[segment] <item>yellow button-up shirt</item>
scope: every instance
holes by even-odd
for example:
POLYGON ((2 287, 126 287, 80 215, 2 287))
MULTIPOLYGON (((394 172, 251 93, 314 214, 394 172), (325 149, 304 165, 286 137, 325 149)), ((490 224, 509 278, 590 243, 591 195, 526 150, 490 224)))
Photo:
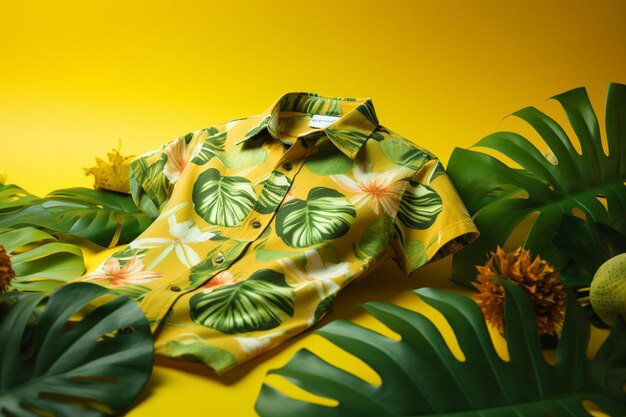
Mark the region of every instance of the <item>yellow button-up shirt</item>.
POLYGON ((167 356, 197 360, 222 373, 305 330, 320 319, 330 307, 337 292, 392 257, 406 276, 426 262, 455 252, 476 238, 479 233, 437 157, 379 123, 371 98, 332 97, 307 92, 287 92, 259 114, 191 132, 132 160, 130 181, 133 198, 141 209, 155 218, 154 223, 124 249, 116 253, 83 279, 114 289, 135 299, 147 316, 154 332, 156 353, 167 356))

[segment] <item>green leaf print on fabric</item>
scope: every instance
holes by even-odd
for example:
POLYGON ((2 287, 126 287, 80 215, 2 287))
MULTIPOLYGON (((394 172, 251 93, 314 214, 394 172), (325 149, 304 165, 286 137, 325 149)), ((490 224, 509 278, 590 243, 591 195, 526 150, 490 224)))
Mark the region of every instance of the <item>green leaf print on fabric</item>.
POLYGON ((216 156, 220 156, 224 153, 224 148, 227 132, 218 133, 218 129, 212 127, 207 130, 208 137, 205 140, 196 156, 192 160, 191 162, 198 165, 203 165, 216 156))
POLYGON ((226 167, 232 170, 239 169, 243 169, 261 164, 267 160, 267 151, 261 147, 247 147, 248 143, 229 150, 224 153, 221 159, 226 167))
POLYGON ((356 110, 360 112, 364 117, 373 123, 373 124, 378 125, 379 123, 373 104, 371 100, 369 100, 364 103, 357 106, 356 110))
POLYGON ((279 250, 266 249, 266 245, 272 230, 271 226, 268 226, 257 239, 253 246, 255 257, 257 261, 264 261, 262 262, 272 261, 283 258, 295 256, 297 254, 294 252, 290 252, 279 250))
POLYGON ((284 100, 280 104, 280 111, 293 111, 314 114, 341 116, 341 102, 338 100, 333 100, 325 97, 303 94, 296 94, 292 95, 287 95, 284 100))
POLYGON ((310 246, 345 235, 348 231, 356 216, 356 212, 353 206, 344 195, 337 191, 326 187, 315 187, 308 192, 307 200, 293 199, 283 205, 279 210, 276 216, 276 233, 289 247, 302 248, 310 246))
POLYGON ((255 135, 265 128, 271 117, 270 115, 267 115, 257 126, 253 128, 249 131, 246 134, 240 141, 244 141, 255 135))
POLYGON ((233 354, 226 350, 218 347, 209 345, 199 340, 191 340, 182 341, 172 340, 168 341, 165 348, 168 355, 177 358, 186 359, 196 361, 201 361, 210 366, 218 372, 231 367, 236 363, 236 359, 233 354))
POLYGON ((279 171, 273 171, 271 176, 266 180, 258 199, 257 204, 254 209, 259 213, 264 214, 273 213, 278 206, 282 201, 284 197, 287 193, 291 185, 290 179, 279 171))
POLYGON ((397 216, 403 224, 413 229, 426 229, 432 225, 436 220, 442 209, 442 200, 435 190, 426 185, 411 181, 405 192, 398 211, 397 216))
POLYGON ((433 159, 433 156, 426 151, 416 148, 404 140, 400 140, 395 137, 388 137, 384 140, 378 142, 379 148, 385 157, 391 161, 399 165, 409 167, 417 170, 423 166, 428 160, 433 159))
POLYGON ((392 237, 393 229, 388 223, 391 219, 380 219, 371 224, 364 233, 362 239, 357 245, 356 241, 353 245, 354 252, 357 258, 369 265, 376 260, 381 258, 387 251, 392 237))
POLYGON ((120 266, 122 266, 127 262, 133 258, 142 259, 145 255, 145 253, 150 249, 135 248, 128 246, 120 251, 115 253, 111 256, 115 258, 119 261, 120 266))
POLYGON ((198 324, 214 329, 227 334, 233 334, 272 329, 278 326, 288 317, 292 317, 294 312, 294 292, 285 282, 284 277, 281 273, 268 269, 263 269, 252 274, 247 280, 215 289, 208 293, 200 293, 193 296, 190 300, 191 319, 198 324))
POLYGON ((332 307, 335 298, 335 294, 331 294, 331 295, 323 299, 318 305, 314 313, 313 319, 314 323, 318 322, 332 307))
POLYGON ((336 146, 331 142, 327 140, 319 143, 314 154, 309 157, 305 163, 305 165, 309 170, 318 175, 328 175, 343 174, 352 169, 353 163, 351 159, 341 152, 337 152, 336 146))
POLYGON ((337 144, 338 144, 342 147, 354 152, 358 151, 363 143, 368 139, 368 136, 364 133, 353 130, 343 129, 336 129, 326 128, 326 134, 333 137, 337 144))
POLYGON ((166 159, 160 159, 150 165, 149 166, 144 158, 139 158, 130 163, 131 170, 129 182, 133 199, 138 208, 152 218, 157 218, 162 207, 168 201, 171 190, 171 184, 168 179, 163 173, 164 168, 166 164, 166 159))
POLYGON ((249 180, 243 177, 233 176, 221 176, 217 169, 211 168, 200 174, 194 185, 192 197, 196 213, 210 224, 224 226, 236 226, 245 218, 252 208, 256 199, 254 190, 249 180))
POLYGON ((428 258, 425 250, 424 245, 421 241, 417 240, 407 239, 404 244, 405 249, 405 253, 415 254, 406 260, 408 269, 412 271, 422 266, 428 262, 428 258))
POLYGON ((214 277, 216 273, 224 269, 226 265, 233 261, 233 257, 237 257, 238 255, 249 242, 245 241, 240 241, 233 246, 230 250, 225 253, 224 258, 220 263, 214 262, 217 256, 221 254, 222 248, 219 246, 211 250, 202 261, 192 267, 190 271, 189 279, 192 287, 196 287, 206 282, 214 277))

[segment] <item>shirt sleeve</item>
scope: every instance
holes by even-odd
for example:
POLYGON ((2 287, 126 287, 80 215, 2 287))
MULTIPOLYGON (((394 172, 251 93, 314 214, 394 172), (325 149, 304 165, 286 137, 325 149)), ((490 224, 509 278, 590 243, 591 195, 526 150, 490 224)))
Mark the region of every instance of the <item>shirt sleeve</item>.
POLYGON ((422 265, 455 253, 476 239, 480 234, 463 202, 439 160, 433 157, 413 175, 403 195, 394 223, 394 233, 391 250, 391 258, 396 262, 403 273, 408 276, 422 265))
POLYGON ((197 152, 200 139, 204 137, 205 129, 188 133, 165 144, 156 149, 140 155, 132 160, 130 164, 130 188, 133 199, 138 208, 151 217, 156 218, 170 198, 175 184, 183 172, 184 168, 193 158, 197 152))

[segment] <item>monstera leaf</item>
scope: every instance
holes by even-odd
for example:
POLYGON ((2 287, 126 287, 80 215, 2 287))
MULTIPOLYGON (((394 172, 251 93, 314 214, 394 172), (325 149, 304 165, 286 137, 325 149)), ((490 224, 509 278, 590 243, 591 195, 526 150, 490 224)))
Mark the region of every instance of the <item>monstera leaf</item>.
POLYGON ((139 307, 126 296, 118 296, 101 286, 85 283, 72 283, 54 290, 43 309, 44 294, 11 292, 0 295, 0 414, 4 416, 58 416, 68 417, 101 416, 120 413, 129 407, 150 376, 153 359, 153 342, 148 323, 139 307))
POLYGON ((589 289, 594 276, 598 268, 609 259, 622 253, 626 253, 626 235, 622 234, 609 226, 600 223, 588 222, 574 216, 564 215, 558 228, 553 238, 553 243, 568 257, 569 262, 561 272, 561 281, 567 286, 575 290, 579 300, 587 312, 589 317, 593 324, 602 327, 606 327, 605 323, 596 315, 589 301, 589 289))
POLYGON ((549 148, 547 158, 530 141, 518 134, 510 132, 498 132, 484 138, 473 146, 489 148, 503 154, 520 165, 521 169, 511 168, 492 156, 476 151, 457 148, 453 151, 447 170, 482 234, 477 240, 456 254, 453 261, 453 280, 468 286, 475 276, 475 265, 484 263, 487 253, 498 245, 503 246, 514 229, 534 213, 539 214, 528 230, 523 246, 545 259, 560 270, 568 259, 552 244, 552 237, 563 215, 579 209, 588 220, 613 226, 622 232, 626 232, 626 185, 626 85, 610 84, 607 92, 605 121, 608 156, 603 151, 599 125, 585 89, 579 88, 553 97, 561 104, 578 139, 582 153, 578 153, 564 129, 554 120, 533 107, 527 107, 512 114, 527 122, 536 130, 549 148))
POLYGON ((22 291, 39 291, 46 292, 66 282, 79 277, 85 272, 85 268, 81 249, 76 245, 58 242, 56 238, 45 231, 30 227, 25 227, 14 230, 0 230, 0 243, 11 256, 12 267, 17 277, 10 281, 11 288, 22 291))
POLYGON ((307 350, 301 350, 282 368, 269 372, 282 376, 310 393, 338 401, 338 406, 327 406, 294 399, 264 383, 255 408, 262 417, 305 417, 348 416, 369 417, 414 416, 589 416, 583 406, 583 401, 590 400, 612 416, 626 415, 626 394, 622 386, 626 381, 626 327, 622 318, 591 361, 585 354, 591 329, 574 297, 568 297, 567 313, 554 365, 546 362, 542 352, 533 312, 528 298, 522 290, 508 281, 500 280, 505 289, 505 321, 509 360, 505 361, 496 352, 480 309, 469 297, 423 287, 414 291, 421 299, 441 312, 453 329, 464 356, 462 361, 455 358, 435 325, 423 315, 389 303, 377 302, 365 303, 365 309, 402 338, 398 341, 346 321, 333 321, 316 332, 342 349, 362 360, 382 378, 381 385, 372 385, 344 370, 329 363, 307 350))
POLYGON ((16 185, 12 184, 0 184, 0 215, 14 211, 38 200, 38 198, 27 191, 16 185))
POLYGON ((58 232, 87 239, 101 246, 107 247, 130 242, 150 225, 153 220, 138 210, 130 196, 101 189, 97 190, 77 187, 53 191, 44 198, 36 198, 18 187, 9 185, 3 187, 0 197, 0 228, 30 226, 43 229, 49 232, 58 232))

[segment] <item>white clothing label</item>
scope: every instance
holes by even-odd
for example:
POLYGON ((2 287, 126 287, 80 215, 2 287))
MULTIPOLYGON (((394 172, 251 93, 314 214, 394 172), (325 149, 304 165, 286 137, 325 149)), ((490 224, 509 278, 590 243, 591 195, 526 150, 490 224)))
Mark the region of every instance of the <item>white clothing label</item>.
POLYGON ((324 128, 328 126, 340 118, 339 116, 335 116, 319 115, 315 115, 314 114, 308 125, 308 127, 319 128, 324 128))

